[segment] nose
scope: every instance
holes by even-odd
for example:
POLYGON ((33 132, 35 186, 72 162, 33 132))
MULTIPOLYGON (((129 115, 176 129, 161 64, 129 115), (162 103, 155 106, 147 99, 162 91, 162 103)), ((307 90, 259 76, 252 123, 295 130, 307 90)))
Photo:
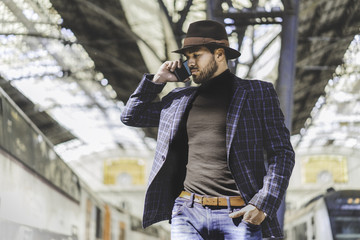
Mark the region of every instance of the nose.
POLYGON ((193 58, 189 58, 188 61, 188 65, 190 68, 195 66, 195 60, 193 58))

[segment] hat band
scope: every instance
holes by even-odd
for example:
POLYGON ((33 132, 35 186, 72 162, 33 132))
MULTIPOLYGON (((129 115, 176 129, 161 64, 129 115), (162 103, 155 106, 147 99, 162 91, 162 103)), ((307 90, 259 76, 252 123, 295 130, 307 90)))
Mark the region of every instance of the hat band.
POLYGON ((216 40, 212 38, 194 37, 184 38, 184 47, 188 46, 197 45, 201 45, 210 43, 214 43, 222 45, 226 45, 224 46, 229 47, 229 43, 228 40, 225 39, 221 40, 216 40))

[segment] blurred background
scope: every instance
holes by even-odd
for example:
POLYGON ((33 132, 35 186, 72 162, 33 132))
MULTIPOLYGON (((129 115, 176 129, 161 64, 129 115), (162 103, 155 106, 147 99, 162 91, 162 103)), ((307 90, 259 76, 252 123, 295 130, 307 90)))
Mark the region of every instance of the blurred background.
MULTIPOLYGON (((144 196, 156 143, 156 129, 142 129, 126 127, 120 121, 120 115, 125 103, 145 72, 154 73, 165 60, 175 60, 181 56, 170 52, 180 47, 190 22, 212 18, 225 24, 231 46, 243 54, 237 59, 229 63, 232 71, 242 78, 262 80, 272 82, 277 90, 296 153, 296 163, 283 207, 279 214, 284 218, 285 239, 360 239, 360 5, 360 1, 350 0, 162 0, 0 0, 0 240, 25 239, 169 239, 169 224, 161 223, 144 230, 141 225, 144 196)), ((184 84, 167 84, 164 93, 184 84)))

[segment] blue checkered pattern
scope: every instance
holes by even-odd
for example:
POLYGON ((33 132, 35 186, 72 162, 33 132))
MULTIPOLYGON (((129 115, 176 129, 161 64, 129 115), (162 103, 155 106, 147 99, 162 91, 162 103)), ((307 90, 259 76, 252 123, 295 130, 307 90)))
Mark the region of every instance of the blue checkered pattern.
MULTIPOLYGON (((234 90, 227 116, 227 128, 226 135, 228 164, 240 192, 246 203, 252 204, 265 212, 268 216, 262 224, 263 237, 278 237, 283 236, 275 214, 285 193, 294 164, 294 152, 290 142, 290 134, 284 124, 284 117, 280 109, 277 95, 271 83, 255 80, 244 80, 232 75, 234 79, 234 90), (268 168, 265 167, 265 155, 267 159, 268 168)), ((181 160, 172 155, 168 148, 174 137, 186 108, 190 104, 196 93, 198 87, 188 87, 175 89, 158 102, 154 101, 165 85, 151 82, 152 75, 145 75, 140 84, 130 98, 120 118, 124 124, 137 127, 158 127, 157 145, 145 201, 143 226, 146 227, 156 222, 170 218, 172 206, 177 195, 181 189, 179 174, 184 168, 181 160)))

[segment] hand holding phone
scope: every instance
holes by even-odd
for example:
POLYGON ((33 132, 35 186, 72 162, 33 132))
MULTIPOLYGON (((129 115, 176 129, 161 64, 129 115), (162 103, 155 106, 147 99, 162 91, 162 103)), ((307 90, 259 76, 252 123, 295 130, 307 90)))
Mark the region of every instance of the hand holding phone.
POLYGON ((188 66, 188 64, 187 60, 183 62, 182 61, 181 68, 176 68, 174 72, 174 73, 176 76, 179 82, 180 81, 182 82, 191 76, 191 72, 188 66))

